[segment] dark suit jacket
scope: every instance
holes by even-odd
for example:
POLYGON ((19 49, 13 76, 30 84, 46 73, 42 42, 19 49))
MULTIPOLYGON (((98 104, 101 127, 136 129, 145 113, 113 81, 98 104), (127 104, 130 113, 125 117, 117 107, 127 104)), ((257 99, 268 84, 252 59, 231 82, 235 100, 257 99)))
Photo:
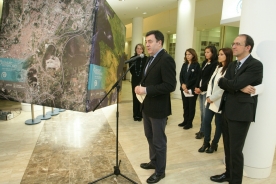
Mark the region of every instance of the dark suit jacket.
POLYGON ((162 49, 155 58, 151 65, 148 68, 146 73, 143 77, 141 81, 142 86, 146 87, 147 93, 146 97, 143 102, 141 107, 146 116, 154 118, 164 118, 171 114, 171 108, 170 93, 174 91, 176 87, 176 65, 174 59, 167 53, 162 49))
POLYGON ((204 61, 203 61, 201 70, 198 78, 197 81, 196 87, 200 88, 200 89, 202 92, 207 91, 208 84, 210 79, 218 64, 218 61, 211 61, 210 64, 206 65, 207 64, 207 60, 206 60, 204 61), (201 87, 200 84, 200 80, 201 82, 201 87))
POLYGON ((218 85, 226 91, 223 94, 220 107, 225 113, 227 118, 234 121, 238 121, 255 122, 255 117, 257 102, 258 95, 251 97, 251 94, 244 93, 239 90, 249 85, 254 86, 258 85, 262 83, 263 73, 263 66, 261 62, 254 58, 250 55, 242 65, 235 76, 235 69, 237 61, 230 63, 228 68, 224 77, 220 79, 218 85))
POLYGON ((189 68, 187 72, 188 63, 186 62, 184 63, 183 64, 180 73, 180 90, 183 91, 183 89, 181 87, 182 84, 185 84, 188 90, 190 88, 194 95, 194 89, 196 85, 197 79, 200 71, 200 67, 199 63, 191 63, 189 68))

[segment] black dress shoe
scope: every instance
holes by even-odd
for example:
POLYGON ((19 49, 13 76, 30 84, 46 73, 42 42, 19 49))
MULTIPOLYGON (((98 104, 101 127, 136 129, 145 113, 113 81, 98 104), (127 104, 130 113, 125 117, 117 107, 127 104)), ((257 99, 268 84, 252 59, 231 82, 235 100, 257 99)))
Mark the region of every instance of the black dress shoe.
POLYGON ((177 125, 180 127, 184 127, 187 123, 183 121, 183 122, 177 125))
POLYGON ((165 177, 165 173, 158 175, 156 173, 152 174, 147 180, 147 183, 157 183, 158 182, 165 177))
POLYGON ((142 117, 135 116, 134 119, 134 121, 141 121, 142 119, 142 117))
POLYGON ((210 178, 211 181, 222 183, 222 182, 229 181, 230 180, 229 176, 226 175, 226 173, 223 173, 223 174, 212 176, 210 178))
POLYGON ((155 166, 150 162, 148 163, 141 163, 140 166, 141 168, 146 169, 155 169, 155 166))
POLYGON ((194 126, 192 125, 186 124, 183 128, 183 129, 187 129, 185 130, 192 128, 194 126))

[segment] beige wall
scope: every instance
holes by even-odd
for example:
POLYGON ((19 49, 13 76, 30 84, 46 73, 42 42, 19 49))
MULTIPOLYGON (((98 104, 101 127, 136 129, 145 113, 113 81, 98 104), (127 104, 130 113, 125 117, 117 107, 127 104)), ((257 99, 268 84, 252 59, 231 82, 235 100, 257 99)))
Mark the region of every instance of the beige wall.
POLYGON ((238 36, 239 32, 239 28, 237 27, 225 26, 224 35, 223 34, 224 41, 221 46, 222 47, 230 47, 231 49, 231 45, 234 39, 238 36))

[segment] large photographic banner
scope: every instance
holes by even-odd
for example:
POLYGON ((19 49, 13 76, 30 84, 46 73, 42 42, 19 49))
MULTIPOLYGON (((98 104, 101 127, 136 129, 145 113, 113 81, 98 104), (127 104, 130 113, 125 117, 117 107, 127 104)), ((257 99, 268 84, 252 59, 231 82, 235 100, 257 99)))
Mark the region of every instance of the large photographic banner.
POLYGON ((88 92, 87 111, 91 111, 102 101, 99 108, 116 103, 117 97, 117 93, 116 89, 112 90, 109 95, 102 102, 104 96, 109 92, 117 81, 121 76, 123 71, 124 62, 126 58, 124 50, 125 44, 125 27, 118 17, 111 8, 105 1, 100 1, 97 5, 96 16, 96 20, 93 33, 94 32, 92 40, 92 48, 90 61, 90 67, 88 87, 88 92))
MULTIPOLYGON (((86 111, 92 111, 91 106, 93 99, 101 97, 98 93, 106 93, 106 89, 110 87, 111 80, 109 76, 115 72, 121 73, 122 69, 119 69, 121 61, 120 59, 124 49, 124 43, 121 49, 121 42, 124 42, 125 29, 123 25, 105 0, 63 0, 59 1, 51 0, 39 0, 35 1, 23 0, 14 0, 10 1, 6 0, 3 4, 0 35, 0 98, 22 102, 67 109, 85 112, 86 111)), ((109 96, 104 104, 100 105, 102 107, 113 103, 109 96)))

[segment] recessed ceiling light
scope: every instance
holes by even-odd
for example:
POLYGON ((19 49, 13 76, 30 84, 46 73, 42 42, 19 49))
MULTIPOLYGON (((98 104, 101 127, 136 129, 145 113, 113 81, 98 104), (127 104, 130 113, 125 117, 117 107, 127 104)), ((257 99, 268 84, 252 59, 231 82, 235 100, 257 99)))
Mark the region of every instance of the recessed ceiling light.
POLYGON ((139 9, 139 7, 136 7, 136 9, 139 9))
POLYGON ((143 12, 144 15, 148 13, 147 12, 143 12))

